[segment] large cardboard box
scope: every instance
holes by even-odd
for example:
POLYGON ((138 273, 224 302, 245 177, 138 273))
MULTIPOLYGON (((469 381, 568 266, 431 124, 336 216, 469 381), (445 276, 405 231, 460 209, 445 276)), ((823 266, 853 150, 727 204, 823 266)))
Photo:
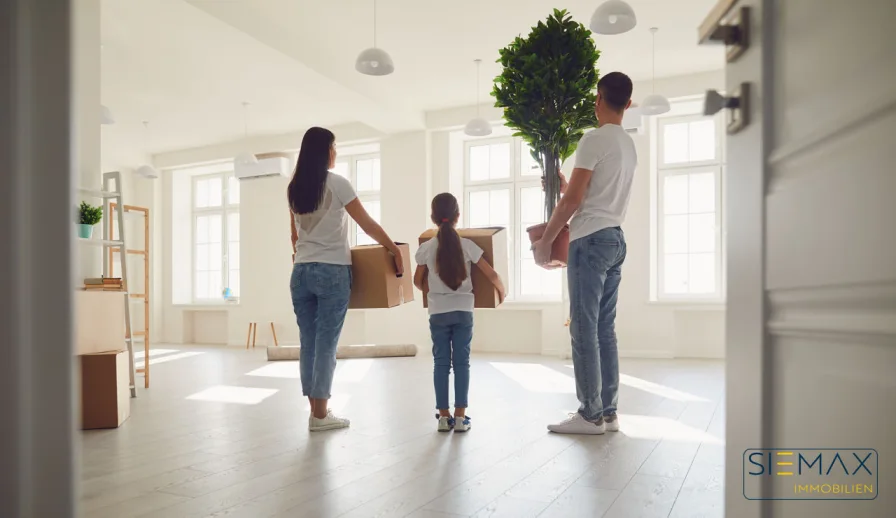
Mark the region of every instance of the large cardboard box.
POLYGON ((397 243, 402 253, 405 274, 401 277, 397 277, 393 257, 385 248, 379 245, 369 245, 359 246, 351 248, 352 268, 352 288, 349 309, 391 308, 414 300, 413 271, 411 267, 411 258, 408 244, 397 243))
MULTIPOLYGON (((483 250, 483 255, 488 263, 492 266, 501 278, 506 287, 509 281, 508 276, 508 245, 507 230, 503 227, 457 229, 460 236, 471 240, 483 250)), ((500 304, 498 294, 491 282, 486 278, 483 272, 474 266, 471 270, 471 279, 473 287, 474 301, 474 308, 497 308, 500 304)), ((419 236, 419 243, 421 244, 436 237, 437 229, 430 229, 419 236)), ((423 292, 424 307, 428 307, 428 292, 423 292)))
POLYGON ((75 354, 79 355, 105 352, 118 351, 126 347, 125 338, 126 333, 125 324, 125 298, 127 294, 119 292, 89 291, 75 290, 75 354))
POLYGON ((130 400, 128 351, 121 351, 86 354, 79 357, 81 368, 81 405, 82 429, 118 428, 130 415, 130 400))

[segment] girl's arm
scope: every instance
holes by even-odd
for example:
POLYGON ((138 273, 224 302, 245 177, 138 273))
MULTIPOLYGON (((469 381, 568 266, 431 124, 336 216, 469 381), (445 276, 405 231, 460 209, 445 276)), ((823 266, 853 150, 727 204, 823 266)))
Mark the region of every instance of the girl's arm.
POLYGON ((499 295, 499 303, 503 303, 505 296, 505 288, 500 277, 490 264, 486 260, 483 255, 476 264, 476 265, 485 275, 495 287, 499 295))
POLYGON ((292 248, 293 252, 292 257, 294 263, 295 255, 296 245, 298 238, 297 230, 295 224, 295 219, 293 214, 290 209, 290 218, 291 236, 292 248))
POLYGON ((425 291, 426 285, 427 271, 427 267, 424 265, 418 265, 415 271, 414 278, 414 285, 421 291, 425 291))
POLYGON ((393 254, 397 275, 400 276, 404 274, 404 266, 401 251, 379 224, 369 216, 369 215, 357 197, 345 206, 346 211, 365 233, 393 254))

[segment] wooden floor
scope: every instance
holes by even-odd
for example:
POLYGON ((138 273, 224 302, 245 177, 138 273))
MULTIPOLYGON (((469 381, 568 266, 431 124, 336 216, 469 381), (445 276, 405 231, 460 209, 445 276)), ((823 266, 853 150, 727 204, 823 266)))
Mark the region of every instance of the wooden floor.
POLYGON ((621 433, 590 437, 552 436, 544 427, 577 407, 570 362, 540 357, 473 355, 470 413, 474 427, 468 435, 437 434, 431 381, 431 357, 339 361, 332 405, 353 422, 349 430, 308 434, 308 404, 301 396, 297 362, 265 362, 263 349, 159 347, 153 355, 153 387, 132 400, 132 416, 120 429, 82 433, 81 515, 92 518, 151 517, 155 518, 380 517, 449 518, 459 516, 496 517, 723 517, 723 363, 711 361, 623 360, 620 405, 621 433))

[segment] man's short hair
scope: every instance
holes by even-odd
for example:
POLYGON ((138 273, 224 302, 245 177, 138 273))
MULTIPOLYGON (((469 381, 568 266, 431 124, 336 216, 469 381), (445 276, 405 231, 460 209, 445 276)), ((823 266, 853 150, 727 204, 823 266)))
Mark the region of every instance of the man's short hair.
POLYGON ((622 112, 630 100, 632 95, 633 87, 632 81, 626 74, 619 72, 610 72, 599 79, 597 87, 598 91, 606 103, 615 111, 622 112))

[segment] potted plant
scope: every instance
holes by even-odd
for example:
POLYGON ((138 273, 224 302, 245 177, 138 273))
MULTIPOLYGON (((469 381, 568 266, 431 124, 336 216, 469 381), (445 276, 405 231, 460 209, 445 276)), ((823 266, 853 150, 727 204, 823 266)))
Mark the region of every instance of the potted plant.
POLYGON ((79 207, 78 226, 78 233, 80 238, 88 239, 92 237, 93 227, 101 221, 103 213, 102 206, 94 206, 82 201, 79 207))
MULTIPOLYGON (((505 123, 530 146, 533 158, 542 169, 545 194, 544 219, 548 222, 560 198, 560 170, 562 162, 573 154, 586 129, 597 125, 594 107, 598 77, 596 64, 600 54, 591 37, 591 33, 583 24, 573 21, 567 10, 555 10, 547 19, 538 23, 525 38, 517 36, 508 46, 500 50, 499 62, 503 67, 502 73, 496 78, 492 94, 496 100, 496 107, 503 108, 505 123)), ((564 228, 556 240, 552 252, 552 264, 565 266, 568 254, 569 238, 568 228, 564 228)), ((542 237, 545 227, 546 223, 526 229, 533 243, 542 237)))

